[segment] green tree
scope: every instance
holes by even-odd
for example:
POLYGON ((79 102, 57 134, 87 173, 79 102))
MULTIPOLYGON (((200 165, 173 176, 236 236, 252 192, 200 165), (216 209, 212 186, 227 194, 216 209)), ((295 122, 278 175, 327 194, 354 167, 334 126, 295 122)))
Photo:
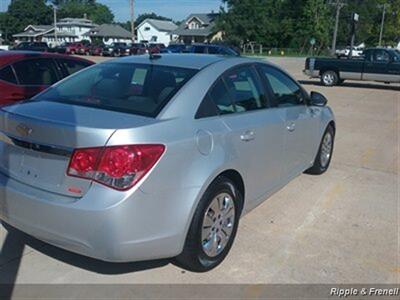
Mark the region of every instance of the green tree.
POLYGON ((59 18, 64 18, 68 17, 77 18, 81 18, 85 15, 90 19, 96 23, 100 24, 107 23, 112 23, 114 20, 114 16, 110 9, 106 5, 98 3, 93 0, 92 1, 86 0, 62 0, 60 1, 53 1, 53 4, 56 4, 58 7, 58 14, 59 18))
POLYGON ((7 12, 2 18, 3 20, 0 29, 10 35, 23 31, 25 27, 31 24, 51 24, 52 20, 52 12, 50 7, 46 5, 46 0, 13 0, 10 4, 7 12))
POLYGON ((309 0, 305 2, 302 12, 302 15, 299 22, 297 26, 297 39, 300 41, 302 49, 306 48, 309 44, 310 39, 313 38, 317 41, 315 46, 319 51, 323 49, 328 47, 329 42, 331 38, 331 30, 333 22, 332 23, 331 12, 330 7, 325 4, 327 3, 323 0, 309 0))

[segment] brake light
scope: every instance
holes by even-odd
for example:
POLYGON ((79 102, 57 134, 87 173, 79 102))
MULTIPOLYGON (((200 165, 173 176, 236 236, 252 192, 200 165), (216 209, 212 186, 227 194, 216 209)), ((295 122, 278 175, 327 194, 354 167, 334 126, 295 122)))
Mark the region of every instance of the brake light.
POLYGON ((165 150, 165 145, 128 145, 124 146, 118 146, 94 148, 75 149, 71 158, 66 175, 95 181, 118 190, 127 190, 133 187, 139 180, 145 176, 148 172, 157 162, 165 150))

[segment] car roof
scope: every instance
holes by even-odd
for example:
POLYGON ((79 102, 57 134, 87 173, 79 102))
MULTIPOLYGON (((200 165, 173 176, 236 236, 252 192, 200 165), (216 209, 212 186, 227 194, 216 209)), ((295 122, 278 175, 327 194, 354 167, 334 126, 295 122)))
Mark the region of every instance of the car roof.
POLYGON ((14 51, 2 51, 0 54, 0 66, 2 66, 24 58, 64 58, 72 60, 81 61, 83 61, 88 63, 95 64, 94 63, 88 60, 82 58, 74 57, 69 56, 60 54, 30 51, 16 51, 12 50, 14 51))
POLYGON ((202 69, 210 65, 230 58, 225 56, 220 55, 190 54, 156 54, 154 59, 150 59, 150 55, 130 56, 113 60, 108 61, 103 63, 129 63, 146 64, 150 64, 162 66, 169 66, 182 68, 197 69, 202 69))

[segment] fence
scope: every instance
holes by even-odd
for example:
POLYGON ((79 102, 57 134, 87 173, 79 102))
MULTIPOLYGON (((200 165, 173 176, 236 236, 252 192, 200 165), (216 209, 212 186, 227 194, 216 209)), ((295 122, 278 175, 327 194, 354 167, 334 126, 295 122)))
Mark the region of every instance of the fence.
POLYGON ((307 49, 287 48, 268 47, 258 44, 245 44, 242 48, 243 55, 269 56, 325 56, 329 56, 329 49, 323 50, 319 50, 311 48, 307 49))

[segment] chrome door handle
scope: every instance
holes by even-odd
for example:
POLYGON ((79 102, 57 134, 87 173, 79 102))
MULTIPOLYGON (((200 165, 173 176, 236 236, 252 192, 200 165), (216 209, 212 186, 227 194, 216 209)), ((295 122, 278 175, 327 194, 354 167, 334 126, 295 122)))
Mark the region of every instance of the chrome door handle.
POLYGON ((253 131, 246 131, 245 133, 240 136, 241 140, 246 142, 251 141, 255 139, 255 135, 253 131))
POLYGON ((296 131, 295 130, 296 126, 294 122, 290 122, 287 126, 287 130, 290 132, 296 131))

